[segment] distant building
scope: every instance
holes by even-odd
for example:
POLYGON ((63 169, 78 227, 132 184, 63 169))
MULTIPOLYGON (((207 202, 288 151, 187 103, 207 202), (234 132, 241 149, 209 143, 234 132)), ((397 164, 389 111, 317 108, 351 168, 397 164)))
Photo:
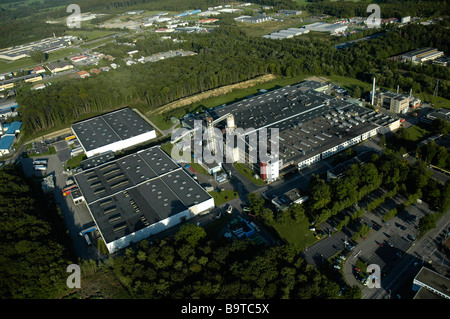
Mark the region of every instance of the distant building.
POLYGON ((428 48, 424 48, 418 49, 402 54, 401 58, 403 61, 417 63, 422 63, 427 61, 431 61, 441 57, 444 56, 444 52, 440 51, 439 52, 436 48, 426 47, 428 48))
POLYGON ((309 199, 309 197, 305 195, 303 191, 297 188, 294 188, 272 199, 271 201, 280 211, 288 208, 293 204, 301 204, 309 199))
POLYGON ((45 68, 42 66, 36 66, 38 67, 34 67, 33 69, 36 74, 37 72, 37 74, 46 72, 45 68))
POLYGON ((16 134, 20 133, 20 129, 22 125, 22 122, 18 121, 16 121, 11 123, 2 125, 2 134, 4 131, 4 133, 0 140, 0 154, 1 156, 10 154, 12 150, 14 143, 16 139, 16 134))
POLYGON ((72 37, 57 37, 53 38, 48 38, 41 40, 22 45, 12 47, 0 50, 0 58, 5 60, 14 61, 22 58, 29 57, 31 52, 37 50, 41 51, 45 53, 51 52, 60 49, 64 48, 71 44, 72 37))
POLYGON ((262 15, 258 16, 247 16, 243 15, 245 16, 241 16, 234 19, 235 21, 247 23, 260 23, 273 20, 273 18, 269 16, 262 15))
POLYGON ((45 84, 44 83, 40 83, 35 85, 30 89, 33 90, 38 90, 43 89, 45 88, 45 84))
POLYGON ((349 28, 345 25, 339 24, 331 24, 323 22, 316 22, 318 23, 314 23, 307 25, 305 25, 304 28, 310 30, 310 31, 323 32, 328 32, 332 35, 344 32, 349 28))
POLYGON ((64 71, 69 70, 73 68, 73 65, 67 62, 63 61, 61 62, 52 62, 47 64, 46 66, 48 70, 52 73, 55 73, 64 71))
POLYGON ((302 13, 302 11, 300 10, 279 10, 278 13, 286 15, 301 15, 302 13))
POLYGON ((420 120, 425 123, 430 124, 436 119, 439 118, 446 121, 450 122, 450 110, 448 109, 438 109, 429 113, 425 116, 421 117, 420 120))
POLYGON ((91 73, 97 74, 101 73, 101 70, 97 68, 93 68, 88 71, 91 73))
POLYGON ((72 62, 79 62, 87 59, 88 57, 88 56, 80 54, 81 55, 76 55, 70 58, 72 62))
POLYGON ((145 11, 143 10, 136 10, 132 11, 127 11, 126 14, 131 15, 139 15, 143 13, 145 11))
POLYGON ((407 23, 411 21, 411 17, 409 16, 405 16, 407 17, 402 17, 401 19, 401 23, 407 23))
POLYGON ((77 73, 81 79, 82 78, 88 77, 90 76, 89 72, 88 72, 84 70, 78 72, 77 73))
POLYGON ((211 18, 209 19, 202 19, 198 21, 199 23, 204 24, 215 23, 213 22, 219 21, 219 19, 211 18))

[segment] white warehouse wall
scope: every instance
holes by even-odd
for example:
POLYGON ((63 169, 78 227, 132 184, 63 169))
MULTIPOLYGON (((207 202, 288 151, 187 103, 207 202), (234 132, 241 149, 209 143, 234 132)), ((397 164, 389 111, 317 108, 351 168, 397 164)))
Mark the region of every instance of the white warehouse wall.
POLYGON ((118 141, 86 152, 86 155, 88 158, 98 154, 103 153, 108 151, 112 151, 114 152, 125 149, 132 146, 145 142, 152 139, 156 138, 156 131, 152 130, 143 134, 129 138, 129 139, 118 141))
POLYGON ((152 235, 156 234, 165 230, 180 223, 183 217, 187 220, 191 218, 190 210, 186 210, 184 211, 160 221, 128 235, 106 244, 109 252, 112 253, 128 246, 132 243, 138 242, 152 235))

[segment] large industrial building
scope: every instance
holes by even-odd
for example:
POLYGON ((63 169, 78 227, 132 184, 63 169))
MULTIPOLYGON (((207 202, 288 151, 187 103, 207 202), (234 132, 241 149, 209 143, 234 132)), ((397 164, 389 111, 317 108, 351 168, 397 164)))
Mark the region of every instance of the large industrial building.
POLYGON ((75 37, 69 36, 60 37, 48 38, 38 41, 32 42, 27 44, 11 47, 6 49, 0 50, 0 58, 6 60, 13 61, 30 56, 30 52, 37 50, 47 53, 60 49, 67 47, 75 37))
POLYGON ((214 199, 158 146, 155 146, 124 157, 83 171, 74 176, 77 185, 100 234, 110 253, 126 247, 150 236, 158 233, 202 213, 209 212, 214 206, 214 199))
MULTIPOLYGON (((245 163, 259 173, 261 178, 268 181, 276 180, 282 174, 296 169, 300 170, 361 142, 379 133, 383 134, 398 128, 400 124, 400 119, 382 113, 378 113, 345 100, 340 100, 315 89, 325 86, 323 84, 315 85, 313 80, 281 88, 240 101, 226 106, 222 106, 194 117, 188 117, 182 121, 184 127, 191 130, 195 134, 194 120, 204 120, 203 131, 207 132, 213 125, 224 132, 236 132, 237 138, 244 141, 244 147, 238 142, 231 151, 224 146, 225 158, 235 162, 245 163), (271 160, 263 161, 259 158, 254 158, 255 136, 251 134, 262 130, 267 128, 268 138, 263 140, 266 144, 271 160), (271 141, 270 128, 277 128, 279 132, 279 149, 271 151, 270 147, 271 141), (243 128, 240 132, 235 128, 243 128)), ((206 138, 206 148, 213 143, 206 138)), ((256 137, 260 143, 260 138, 256 137)))
POLYGON ((383 107, 396 114, 403 113, 407 113, 410 103, 410 97, 406 95, 389 91, 381 92, 376 95, 376 106, 383 107))
POLYGON ((310 31, 323 32, 328 32, 332 35, 344 32, 348 29, 347 25, 337 24, 333 24, 322 22, 316 22, 318 23, 314 23, 307 25, 305 25, 304 28, 310 30, 310 31))
POLYGON ((114 152, 119 151, 150 140, 156 138, 156 133, 153 127, 129 107, 121 109, 76 123, 72 125, 72 130, 74 134, 78 139, 87 157, 89 157, 110 151, 114 152))
POLYGON ((421 63, 434 60, 443 56, 444 56, 444 52, 440 51, 439 52, 436 48, 432 48, 428 47, 427 48, 423 48, 414 50, 403 54, 402 55, 401 57, 403 61, 406 61, 416 63, 421 63))

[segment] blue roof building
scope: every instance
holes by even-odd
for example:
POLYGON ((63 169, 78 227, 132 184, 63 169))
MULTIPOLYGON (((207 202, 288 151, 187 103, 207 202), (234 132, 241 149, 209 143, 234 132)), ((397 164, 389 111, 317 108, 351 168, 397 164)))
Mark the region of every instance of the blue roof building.
POLYGON ((0 155, 5 155, 10 153, 12 146, 15 140, 15 136, 13 135, 4 135, 0 140, 0 155))
MULTIPOLYGON (((5 134, 6 135, 15 135, 16 133, 20 133, 20 129, 22 125, 22 122, 18 121, 14 121, 16 122, 11 122, 9 126, 8 125, 7 130, 5 134)), ((6 127, 6 125, 3 126, 6 127)))

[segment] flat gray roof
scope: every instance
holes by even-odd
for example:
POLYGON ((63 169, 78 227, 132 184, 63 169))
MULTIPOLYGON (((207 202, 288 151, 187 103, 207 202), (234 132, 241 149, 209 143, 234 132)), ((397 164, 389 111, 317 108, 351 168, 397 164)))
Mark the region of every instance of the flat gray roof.
POLYGON ((88 151, 110 144, 149 132, 155 130, 152 126, 131 109, 127 107, 122 109, 105 114, 76 123, 72 125, 72 129, 87 152, 88 151))
POLYGON ((414 279, 415 282, 418 282, 429 287, 430 288, 424 287, 426 288, 435 290, 440 293, 446 295, 448 299, 450 296, 450 279, 440 274, 425 267, 422 267, 421 269, 414 279))
POLYGON ((87 170, 75 175, 75 179, 106 242, 110 242, 134 232, 185 210, 212 197, 164 152, 159 147, 155 146, 87 170))
POLYGON ((176 169, 179 167, 167 154, 158 147, 152 147, 107 163, 92 168, 79 173, 75 175, 78 184, 82 190, 86 201, 88 204, 94 201, 121 191, 125 189, 154 178, 160 175, 176 169))

